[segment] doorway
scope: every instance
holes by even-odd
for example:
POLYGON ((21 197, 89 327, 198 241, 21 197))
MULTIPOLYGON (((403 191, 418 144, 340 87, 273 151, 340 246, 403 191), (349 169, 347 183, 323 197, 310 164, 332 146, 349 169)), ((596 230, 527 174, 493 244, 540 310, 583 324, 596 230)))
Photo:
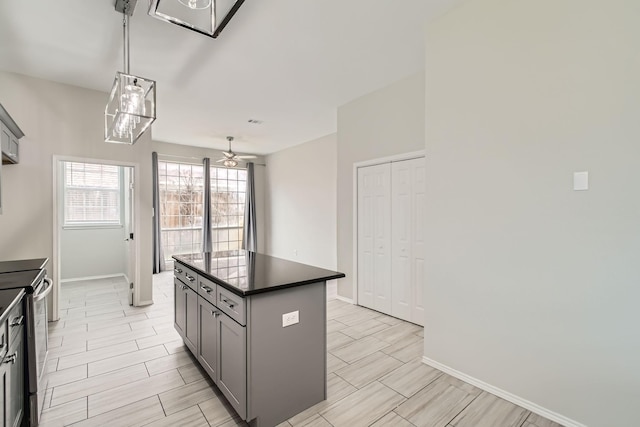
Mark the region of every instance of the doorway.
POLYGON ((128 284, 127 304, 136 305, 139 301, 139 242, 136 238, 138 202, 135 191, 139 168, 137 164, 97 159, 54 157, 54 241, 53 260, 55 280, 51 305, 52 320, 59 320, 59 303, 60 287, 75 281, 76 285, 93 280, 110 280, 128 284))

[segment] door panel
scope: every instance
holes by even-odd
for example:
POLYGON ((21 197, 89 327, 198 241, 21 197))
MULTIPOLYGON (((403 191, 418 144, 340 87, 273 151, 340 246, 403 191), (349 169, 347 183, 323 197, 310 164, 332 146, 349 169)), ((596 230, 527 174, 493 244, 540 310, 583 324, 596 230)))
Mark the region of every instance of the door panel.
POLYGON ((246 352, 246 328, 241 326, 225 314, 221 314, 218 318, 219 352, 218 379, 218 387, 223 393, 242 419, 246 419, 246 377, 247 373, 246 352))
POLYGON ((198 297, 196 292, 187 287, 185 291, 186 297, 186 313, 185 336, 185 343, 191 350, 193 354, 197 354, 198 342, 198 297))
POLYGON ((217 332, 217 318, 220 313, 218 309, 203 299, 199 299, 198 305, 199 313, 198 351, 197 356, 198 359, 213 381, 217 384, 217 359, 218 347, 217 343, 218 339, 217 332))
POLYGON ((184 339, 185 335, 186 319, 186 312, 187 308, 186 297, 185 290, 186 292, 186 285, 182 284, 179 280, 174 278, 174 324, 177 331, 184 339))

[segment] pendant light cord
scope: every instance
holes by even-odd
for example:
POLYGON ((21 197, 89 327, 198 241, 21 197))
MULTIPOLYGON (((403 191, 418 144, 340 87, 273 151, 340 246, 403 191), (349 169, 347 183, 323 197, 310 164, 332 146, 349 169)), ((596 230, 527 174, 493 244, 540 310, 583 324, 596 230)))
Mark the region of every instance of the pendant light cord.
MULTIPOLYGON (((130 48, 129 41, 129 16, 127 13, 126 7, 123 13, 123 43, 124 47, 123 52, 124 74, 130 74, 130 57, 129 52, 130 48)), ((128 2, 127 7, 128 9, 128 2)))

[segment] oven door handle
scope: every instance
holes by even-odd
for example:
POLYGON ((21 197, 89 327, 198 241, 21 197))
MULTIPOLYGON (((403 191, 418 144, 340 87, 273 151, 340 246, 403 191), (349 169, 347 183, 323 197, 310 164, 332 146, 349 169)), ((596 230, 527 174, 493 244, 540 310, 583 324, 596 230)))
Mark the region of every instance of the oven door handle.
POLYGON ((51 280, 47 277, 46 277, 42 280, 45 282, 46 286, 43 290, 36 295, 35 294, 33 301, 35 302, 33 303, 38 302, 45 298, 51 292, 52 288, 53 285, 51 280))

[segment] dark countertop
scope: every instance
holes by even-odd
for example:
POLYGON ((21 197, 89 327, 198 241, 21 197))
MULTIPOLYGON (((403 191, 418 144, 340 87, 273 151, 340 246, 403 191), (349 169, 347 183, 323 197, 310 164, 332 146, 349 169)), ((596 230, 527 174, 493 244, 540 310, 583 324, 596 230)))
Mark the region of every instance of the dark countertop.
POLYGON ((25 259, 21 260, 1 261, 0 264, 0 273, 5 273, 22 271, 33 270, 40 270, 45 267, 48 261, 48 258, 38 258, 36 259, 25 259))
POLYGON ((20 271, 0 274, 0 290, 11 289, 23 289, 28 293, 33 293, 36 285, 40 282, 40 277, 44 274, 42 270, 30 270, 28 271, 20 271))
POLYGON ((258 253, 242 250, 232 251, 178 255, 172 257, 176 260, 195 270, 202 275, 240 296, 245 296, 313 283, 345 277, 345 274, 278 258, 258 253))
POLYGON ((8 312, 10 312, 13 307, 20 303, 25 293, 23 289, 9 289, 5 290, 0 290, 0 323, 4 321, 8 312))

